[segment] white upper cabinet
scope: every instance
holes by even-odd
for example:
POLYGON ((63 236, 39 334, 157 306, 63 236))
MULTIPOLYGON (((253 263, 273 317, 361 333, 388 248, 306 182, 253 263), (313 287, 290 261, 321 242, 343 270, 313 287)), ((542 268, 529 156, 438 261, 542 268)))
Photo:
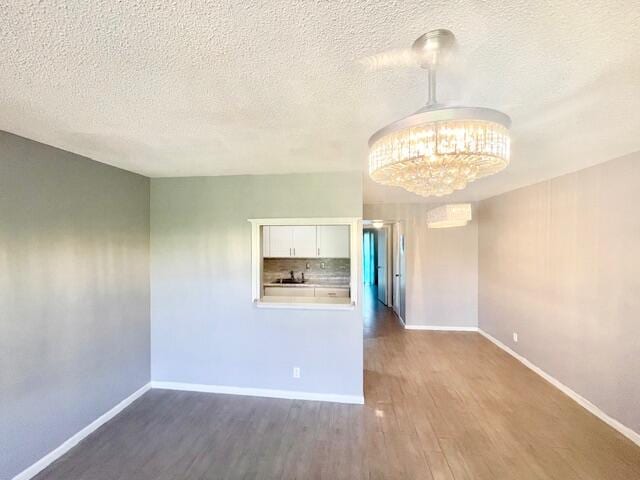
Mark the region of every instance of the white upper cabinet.
POLYGON ((317 252, 315 256, 325 258, 350 258, 350 229, 349 225, 317 225, 317 252))
POLYGON ((317 252, 316 239, 316 225, 310 226, 292 226, 293 236, 293 256, 299 258, 310 258, 317 257, 316 250, 317 252))
POLYGON ((269 228, 269 248, 265 255, 267 257, 289 257, 293 256, 293 238, 292 227, 290 226, 271 225, 269 228))
POLYGON ((285 257, 310 258, 317 257, 317 237, 315 225, 306 225, 302 226, 294 225, 289 226, 271 225, 267 227, 263 227, 263 257, 285 257))
POLYGON ((263 257, 269 257, 270 247, 270 226, 266 225, 262 227, 262 253, 263 257))

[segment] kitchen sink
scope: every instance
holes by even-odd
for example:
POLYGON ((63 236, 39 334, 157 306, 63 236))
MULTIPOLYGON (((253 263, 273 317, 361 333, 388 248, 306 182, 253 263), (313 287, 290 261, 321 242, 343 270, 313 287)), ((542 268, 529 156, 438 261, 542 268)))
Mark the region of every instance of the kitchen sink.
POLYGON ((283 279, 279 279, 274 282, 274 283, 285 284, 302 284, 306 283, 306 279, 299 279, 285 278, 283 279))

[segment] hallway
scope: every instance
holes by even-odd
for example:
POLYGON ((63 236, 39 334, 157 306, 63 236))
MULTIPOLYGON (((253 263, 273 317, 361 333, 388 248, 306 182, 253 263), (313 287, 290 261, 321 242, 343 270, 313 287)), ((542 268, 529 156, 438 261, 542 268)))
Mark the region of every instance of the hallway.
POLYGON ((623 436, 593 416, 540 377, 475 332, 405 331, 395 313, 377 301, 374 287, 365 292, 365 393, 367 410, 375 413, 376 427, 368 444, 382 444, 380 470, 390 478, 481 479, 621 479, 640 478, 640 449, 623 436))
POLYGON ((377 290, 375 285, 365 285, 363 293, 363 309, 365 346, 366 344, 366 339, 389 335, 403 331, 403 325, 392 309, 387 307, 378 300, 377 295, 377 290))
POLYGON ((477 333, 405 331, 394 313, 376 300, 373 289, 365 294, 365 406, 186 392, 152 390, 36 477, 40 480, 107 480, 298 479, 517 480, 542 479, 571 480, 640 478, 640 449, 600 421, 477 333))

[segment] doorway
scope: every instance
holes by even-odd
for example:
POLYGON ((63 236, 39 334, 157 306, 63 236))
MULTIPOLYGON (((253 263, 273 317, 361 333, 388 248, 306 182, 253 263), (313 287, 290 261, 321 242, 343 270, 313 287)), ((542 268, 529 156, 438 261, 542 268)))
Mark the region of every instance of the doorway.
POLYGON ((375 231, 364 230, 363 235, 363 281, 365 286, 371 286, 376 285, 376 272, 375 249, 375 231))
POLYGON ((388 306, 391 302, 389 298, 389 266, 388 255, 390 251, 389 246, 390 237, 388 234, 388 226, 384 226, 377 229, 377 253, 376 257, 377 261, 376 270, 377 268, 377 297, 380 302, 388 306))
POLYGON ((406 267, 405 254, 405 237, 403 225, 399 222, 393 225, 393 263, 392 267, 393 275, 392 279, 393 284, 392 289, 392 309, 404 324, 406 315, 405 299, 406 283, 406 276, 405 271, 406 267))
POLYGON ((365 221, 363 231, 363 282, 370 296, 380 303, 392 309, 402 320, 404 317, 404 254, 405 248, 402 224, 395 222, 365 221))
POLYGON ((388 246, 389 237, 385 228, 369 228, 365 226, 363 233, 363 281, 366 289, 376 300, 386 306, 388 306, 391 300, 387 298, 389 281, 388 276, 388 270, 387 266, 389 263, 387 258, 389 249, 388 246))

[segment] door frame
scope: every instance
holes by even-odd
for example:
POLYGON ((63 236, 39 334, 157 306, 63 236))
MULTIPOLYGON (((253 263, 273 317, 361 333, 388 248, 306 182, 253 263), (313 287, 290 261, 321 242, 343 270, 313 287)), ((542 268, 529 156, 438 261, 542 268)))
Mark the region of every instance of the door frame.
MULTIPOLYGON (((385 223, 382 227, 375 230, 379 231, 384 230, 386 239, 386 273, 385 277, 386 283, 386 291, 384 296, 385 300, 384 304, 389 307, 392 307, 393 292, 393 280, 394 262, 393 253, 394 249, 393 242, 393 235, 392 224, 385 223)), ((379 237, 377 237, 377 247, 376 245, 377 254, 376 259, 378 259, 379 251, 379 237)), ((378 286, 379 284, 379 277, 378 279, 378 286)))
POLYGON ((403 324, 406 323, 403 314, 406 315, 406 242, 404 229, 401 222, 395 222, 393 225, 393 268, 392 307, 394 311, 403 324))

